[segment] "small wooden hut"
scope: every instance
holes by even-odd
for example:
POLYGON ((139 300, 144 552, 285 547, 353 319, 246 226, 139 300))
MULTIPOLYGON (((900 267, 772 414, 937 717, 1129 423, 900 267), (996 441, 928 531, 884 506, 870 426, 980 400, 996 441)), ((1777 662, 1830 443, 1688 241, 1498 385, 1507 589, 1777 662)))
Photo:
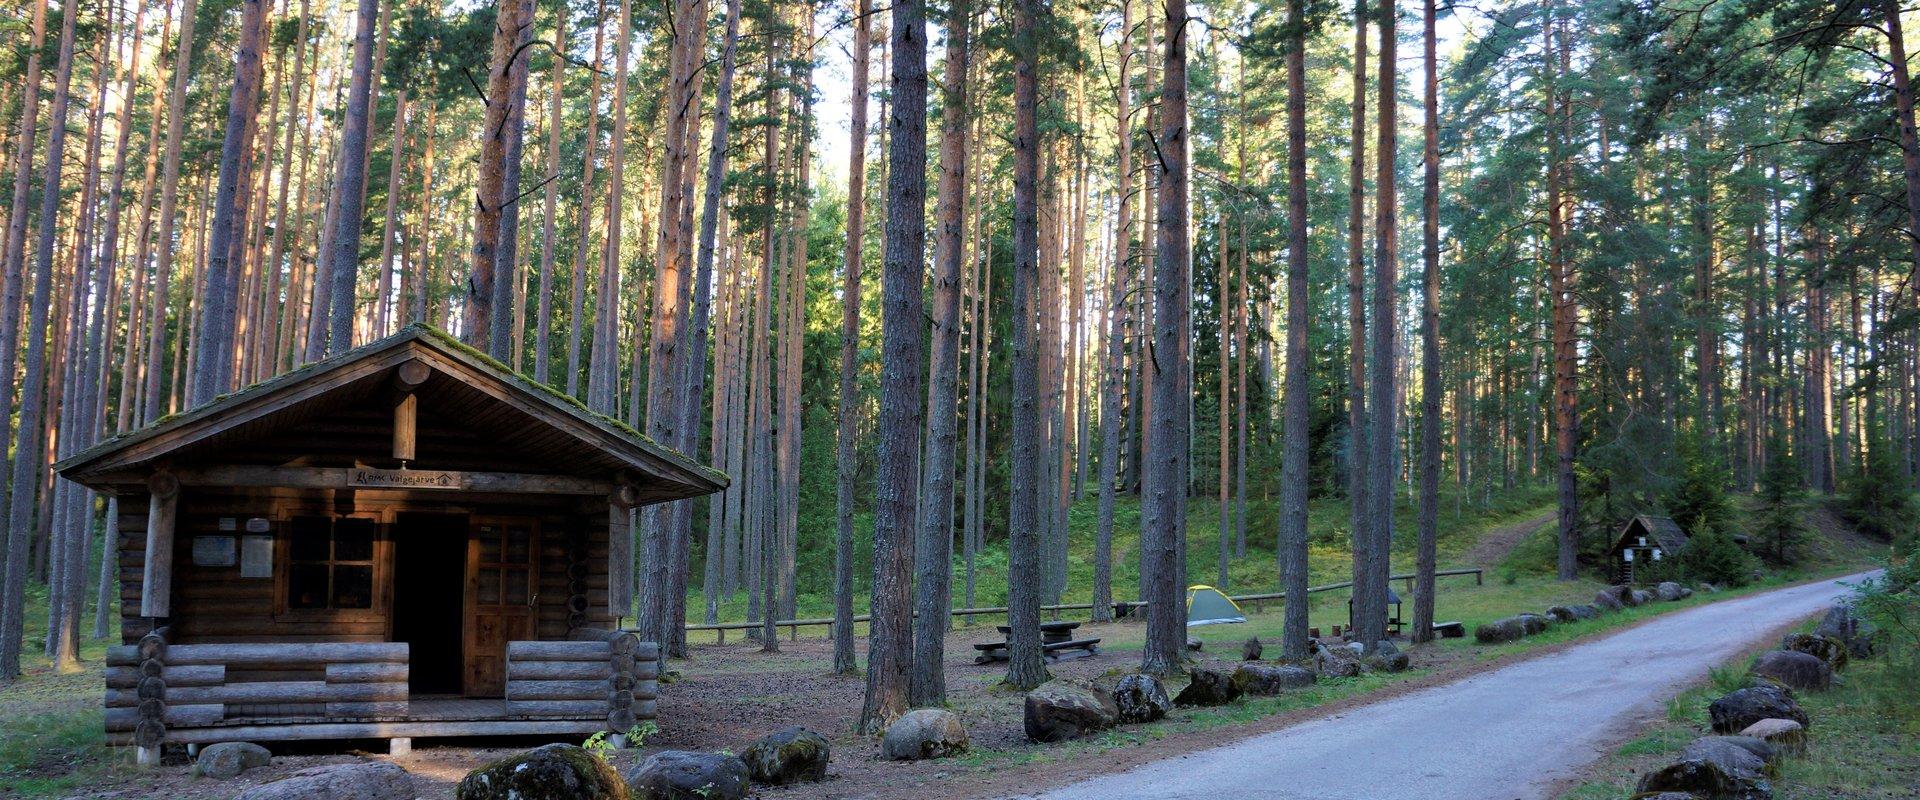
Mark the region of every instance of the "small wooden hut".
POLYGON ((413 737, 622 733, 653 715, 659 647, 620 629, 632 601, 632 508, 719 491, 728 479, 526 378, 428 326, 411 328, 102 443, 55 465, 61 475, 116 498, 123 644, 107 654, 105 717, 110 742, 138 745, 143 760, 157 759, 161 744, 253 740, 385 738, 404 750, 413 737))
POLYGON ((1613 565, 1616 584, 1631 584, 1634 580, 1635 567, 1672 557, 1687 547, 1690 537, 1673 519, 1663 516, 1637 515, 1625 525, 1609 550, 1609 563, 1613 565))

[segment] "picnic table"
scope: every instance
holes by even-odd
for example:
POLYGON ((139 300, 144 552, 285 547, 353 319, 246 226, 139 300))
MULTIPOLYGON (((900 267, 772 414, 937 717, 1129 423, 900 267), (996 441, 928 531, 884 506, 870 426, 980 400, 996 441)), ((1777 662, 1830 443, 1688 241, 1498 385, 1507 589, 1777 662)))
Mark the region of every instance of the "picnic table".
MULTIPOLYGON (((1100 638, 1074 639, 1074 631, 1080 626, 1079 622, 1055 621, 1040 623, 1043 654, 1048 661, 1053 662, 1097 655, 1100 638)), ((1002 641, 976 644, 972 647, 981 653, 975 659, 976 665, 1008 660, 1010 656, 1009 645, 1004 638, 1002 641)), ((1003 636, 1010 636, 1013 629, 1009 626, 995 626, 1003 636)))

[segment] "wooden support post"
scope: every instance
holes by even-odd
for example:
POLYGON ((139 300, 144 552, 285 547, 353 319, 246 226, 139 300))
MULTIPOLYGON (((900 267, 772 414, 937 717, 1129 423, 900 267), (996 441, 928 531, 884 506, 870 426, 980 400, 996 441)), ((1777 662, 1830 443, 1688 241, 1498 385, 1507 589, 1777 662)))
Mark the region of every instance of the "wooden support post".
POLYGON ((627 480, 618 480, 616 487, 609 497, 608 588, 609 613, 617 620, 631 615, 633 598, 632 572, 633 568, 633 542, 631 520, 632 509, 639 501, 639 489, 627 480))
POLYGON ((410 755, 412 751, 412 737, 395 737, 388 740, 389 755, 392 757, 400 757, 410 755))
POLYGON ((400 398, 394 408, 394 415, 392 453, 394 459, 404 462, 416 460, 417 419, 418 403, 417 395, 409 393, 400 398))
POLYGON ((179 483, 169 471, 156 471, 149 481, 150 502, 142 586, 141 616, 155 619, 169 617, 174 537, 179 483))

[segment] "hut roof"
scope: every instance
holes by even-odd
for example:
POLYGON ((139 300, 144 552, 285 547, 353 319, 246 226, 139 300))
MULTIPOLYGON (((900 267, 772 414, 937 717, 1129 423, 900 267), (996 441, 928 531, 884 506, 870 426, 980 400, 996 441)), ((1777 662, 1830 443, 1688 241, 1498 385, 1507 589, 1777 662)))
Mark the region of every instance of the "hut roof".
POLYGON ((55 470, 69 479, 99 489, 144 483, 144 475, 163 463, 218 453, 344 408, 373 401, 392 386, 392 378, 402 365, 418 360, 430 368, 429 379, 418 387, 423 409, 443 409, 504 447, 538 455, 546 462, 565 465, 565 473, 584 476, 631 475, 640 490, 642 502, 658 502, 713 493, 727 486, 727 476, 657 443, 616 419, 594 412, 575 399, 520 374, 437 328, 415 323, 390 336, 214 399, 210 402, 99 443, 55 464, 55 470))
POLYGON ((1638 515, 1628 522, 1615 542, 1614 549, 1618 550, 1636 543, 1639 537, 1643 536, 1651 540, 1650 546, 1657 546, 1668 552, 1677 552, 1685 547, 1690 540, 1687 534, 1671 517, 1651 515, 1638 515))

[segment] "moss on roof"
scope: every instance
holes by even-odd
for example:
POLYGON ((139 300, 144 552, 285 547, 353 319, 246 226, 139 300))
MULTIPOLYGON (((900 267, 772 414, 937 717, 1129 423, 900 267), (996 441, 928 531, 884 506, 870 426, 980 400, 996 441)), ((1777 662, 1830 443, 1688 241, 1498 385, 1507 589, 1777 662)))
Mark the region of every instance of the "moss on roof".
POLYGON ((652 452, 723 487, 731 482, 729 476, 661 444, 618 419, 595 411, 576 398, 515 370, 484 352, 465 343, 446 331, 425 323, 418 322, 407 325, 395 333, 328 358, 305 365, 216 398, 193 408, 161 417, 149 424, 108 438, 54 465, 57 472, 155 434, 163 429, 203 415, 216 406, 264 394, 364 356, 370 352, 394 346, 408 340, 430 340, 439 347, 484 367, 519 388, 538 395, 601 427, 607 428, 652 452))

